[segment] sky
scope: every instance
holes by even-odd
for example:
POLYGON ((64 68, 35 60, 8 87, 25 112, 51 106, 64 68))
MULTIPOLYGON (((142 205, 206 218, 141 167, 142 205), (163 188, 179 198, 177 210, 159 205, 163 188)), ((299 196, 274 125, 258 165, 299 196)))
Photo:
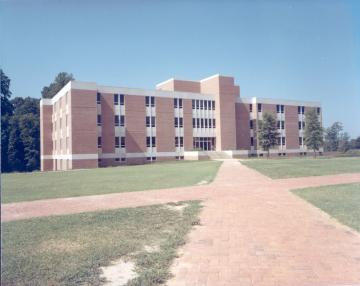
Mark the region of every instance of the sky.
POLYGON ((95 82, 106 85, 154 89, 156 84, 172 77, 182 79, 198 80, 217 73, 234 77, 241 90, 240 97, 261 97, 317 101, 322 102, 324 127, 340 120, 353 138, 360 135, 360 1, 333 0, 315 1, 217 1, 213 0, 137 1, 112 1, 0 0, 0 66, 10 78, 13 96, 23 96, 40 97, 42 87, 49 84, 59 72, 65 71, 73 74, 77 80, 95 82))

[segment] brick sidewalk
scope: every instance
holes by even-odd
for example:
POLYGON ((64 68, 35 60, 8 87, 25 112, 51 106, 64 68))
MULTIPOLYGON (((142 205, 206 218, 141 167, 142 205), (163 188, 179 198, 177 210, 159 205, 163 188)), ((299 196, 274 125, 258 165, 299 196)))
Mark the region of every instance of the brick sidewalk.
POLYGON ((176 259, 171 270, 175 277, 168 282, 168 286, 217 285, 262 285, 266 286, 327 285, 352 285, 360 283, 360 235, 332 219, 324 213, 287 191, 289 188, 312 186, 327 184, 360 181, 360 175, 345 175, 283 180, 271 180, 237 162, 224 162, 218 178, 214 185, 217 186, 215 194, 205 202, 201 218, 202 225, 195 228, 189 235, 189 241, 181 251, 180 258, 176 259))
POLYGON ((2 221, 30 218, 35 217, 147 205, 186 200, 200 199, 204 201, 204 208, 201 214, 201 226, 195 228, 189 235, 189 241, 181 251, 182 255, 175 260, 172 270, 175 277, 168 282, 168 286, 215 285, 281 285, 295 286, 300 285, 349 285, 360 284, 360 234, 340 224, 321 211, 289 192, 289 189, 305 187, 356 182, 360 182, 360 174, 345 174, 328 176, 273 180, 240 164, 237 160, 225 160, 218 173, 214 182, 208 185, 150 191, 70 198, 6 204, 1 206, 2 221))

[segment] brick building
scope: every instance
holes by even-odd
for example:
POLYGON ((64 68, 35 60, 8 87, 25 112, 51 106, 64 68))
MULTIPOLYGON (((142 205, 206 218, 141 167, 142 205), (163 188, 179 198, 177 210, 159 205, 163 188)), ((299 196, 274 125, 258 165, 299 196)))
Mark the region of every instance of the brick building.
POLYGON ((235 157, 257 155, 261 156, 264 152, 258 147, 255 132, 258 120, 261 120, 264 112, 273 113, 278 121, 278 128, 281 135, 278 146, 270 151, 272 155, 280 156, 297 154, 306 156, 306 147, 303 143, 304 115, 305 109, 316 108, 321 119, 321 110, 319 102, 310 102, 256 98, 240 98, 240 87, 235 85, 232 77, 216 75, 198 81, 193 81, 170 79, 157 85, 155 90, 102 86, 95 83, 74 81, 70 82, 52 99, 42 99, 40 103, 41 117, 41 171, 114 166, 124 164, 139 164, 155 161, 225 157, 235 157))

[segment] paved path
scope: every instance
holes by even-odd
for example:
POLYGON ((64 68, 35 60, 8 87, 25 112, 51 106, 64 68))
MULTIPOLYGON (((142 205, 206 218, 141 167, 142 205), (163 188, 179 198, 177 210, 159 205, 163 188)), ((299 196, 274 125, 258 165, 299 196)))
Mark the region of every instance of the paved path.
POLYGON ((181 251, 182 255, 174 262, 172 270, 175 276, 168 282, 168 286, 215 285, 264 285, 268 286, 283 285, 295 286, 300 285, 360 285, 360 234, 338 223, 327 215, 288 191, 294 188, 356 182, 360 182, 360 174, 347 174, 328 176, 275 180, 266 177, 242 165, 236 160, 226 160, 221 167, 214 182, 208 185, 162 190, 49 200, 8 204, 2 205, 2 220, 7 221, 34 217, 146 205, 176 201, 198 199, 204 200, 204 208, 201 214, 201 226, 196 227, 189 235, 189 241, 181 251))
POLYGON ((190 233, 188 242, 181 251, 182 255, 174 262, 172 270, 174 278, 168 282, 169 286, 229 285, 300 286, 310 285, 360 285, 360 234, 340 224, 321 211, 289 192, 291 188, 360 181, 360 174, 279 180, 272 180, 234 161, 224 163, 212 187, 214 193, 205 201, 201 219, 202 224, 190 233))

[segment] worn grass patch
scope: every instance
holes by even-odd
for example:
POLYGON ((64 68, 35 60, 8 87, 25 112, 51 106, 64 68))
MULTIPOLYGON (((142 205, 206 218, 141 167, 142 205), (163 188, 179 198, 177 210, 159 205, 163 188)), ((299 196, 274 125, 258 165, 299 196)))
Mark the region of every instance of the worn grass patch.
POLYGON ((360 232, 360 183, 356 183, 354 184, 348 184, 328 186, 315 187, 302 189, 292 190, 293 193, 306 200, 335 218, 342 223, 351 227, 360 232))
POLYGON ((194 224, 198 221, 198 214, 200 210, 200 204, 196 201, 186 202, 186 207, 180 211, 164 205, 160 205, 60 216, 2 223, 2 270, 1 281, 3 285, 98 285, 105 282, 101 275, 101 267, 107 266, 120 259, 134 262, 137 277, 128 282, 127 285, 158 285, 166 281, 170 277, 169 268, 179 246, 184 244, 186 235, 194 224), (149 251, 149 246, 156 246, 149 251))
POLYGON ((274 179, 298 177, 316 176, 337 174, 344 173, 351 173, 360 172, 360 158, 319 158, 315 159, 311 158, 292 158, 290 159, 254 159, 241 161, 241 163, 260 172, 261 173, 274 179))
POLYGON ((28 173, 2 174, 2 203, 37 200, 44 199, 70 197, 102 194, 128 192, 165 188, 195 185, 202 181, 211 182, 216 174, 221 162, 213 161, 199 161, 195 162, 181 161, 180 162, 162 163, 147 165, 129 166, 59 172, 40 172, 28 173))

